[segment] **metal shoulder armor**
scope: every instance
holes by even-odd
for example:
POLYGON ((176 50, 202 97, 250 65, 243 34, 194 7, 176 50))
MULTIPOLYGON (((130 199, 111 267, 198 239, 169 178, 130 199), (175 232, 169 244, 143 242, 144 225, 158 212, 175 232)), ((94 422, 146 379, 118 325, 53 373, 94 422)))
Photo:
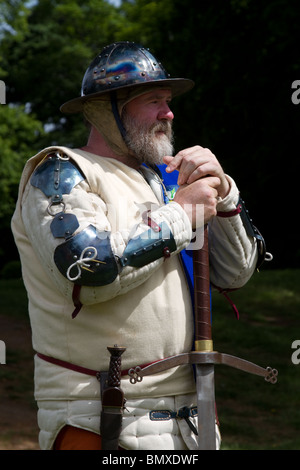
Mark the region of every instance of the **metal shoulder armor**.
POLYGON ((64 242, 55 249, 54 256, 54 262, 63 276, 79 285, 94 286, 107 284, 113 281, 118 273, 117 263, 111 249, 109 232, 99 232, 91 225, 74 236, 74 234, 80 225, 75 214, 65 212, 64 195, 69 194, 75 186, 86 178, 76 163, 67 156, 57 152, 48 155, 36 169, 31 178, 31 185, 42 191, 49 200, 47 211, 53 218, 49 228, 54 238, 63 238, 64 242))
POLYGON ((30 180, 31 185, 41 190, 47 197, 51 198, 49 203, 48 212, 51 213, 51 206, 61 204, 64 208, 63 198, 63 194, 69 194, 73 188, 85 178, 83 174, 74 161, 70 160, 69 157, 62 155, 59 151, 48 155, 35 170, 30 180))

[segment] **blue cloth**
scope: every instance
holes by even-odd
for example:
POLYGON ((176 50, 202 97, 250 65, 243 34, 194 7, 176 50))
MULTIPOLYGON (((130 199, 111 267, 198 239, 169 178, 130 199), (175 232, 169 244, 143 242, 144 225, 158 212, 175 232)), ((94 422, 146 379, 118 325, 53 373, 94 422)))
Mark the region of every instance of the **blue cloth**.
MULTIPOLYGON (((184 249, 181 253, 181 257, 187 279, 191 294, 192 302, 194 302, 194 293, 193 295, 194 290, 193 269, 193 264, 192 251, 184 249)), ((178 171, 176 170, 171 173, 166 172, 166 164, 162 165, 159 165, 158 168, 162 179, 167 190, 170 191, 172 187, 178 187, 177 181, 178 179, 178 171)))

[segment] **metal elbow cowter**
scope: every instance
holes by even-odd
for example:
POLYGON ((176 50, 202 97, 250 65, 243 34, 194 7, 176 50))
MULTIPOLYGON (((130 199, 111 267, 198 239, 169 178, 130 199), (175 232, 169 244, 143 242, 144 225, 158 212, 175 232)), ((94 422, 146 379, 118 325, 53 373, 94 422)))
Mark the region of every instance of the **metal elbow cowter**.
POLYGON ((63 276, 67 277, 71 281, 79 285, 91 286, 106 285, 114 281, 118 274, 118 267, 111 248, 109 232, 98 232, 94 226, 90 225, 85 229, 69 238, 63 243, 57 246, 54 253, 54 260, 57 267, 63 276))

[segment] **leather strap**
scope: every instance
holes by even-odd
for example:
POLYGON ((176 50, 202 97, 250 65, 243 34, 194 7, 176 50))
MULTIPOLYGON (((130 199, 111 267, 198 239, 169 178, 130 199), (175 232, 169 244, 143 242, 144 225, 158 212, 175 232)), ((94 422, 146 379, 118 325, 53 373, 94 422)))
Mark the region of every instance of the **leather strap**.
MULTIPOLYGON (((45 355, 41 353, 37 353, 37 357, 45 361, 65 368, 77 372, 97 377, 99 380, 100 372, 100 371, 95 370, 76 365, 72 363, 45 355)), ((121 376, 127 376, 130 369, 126 369, 128 370, 122 370, 121 372, 121 376)), ((147 367, 160 361, 155 361, 150 363, 142 365, 141 368, 147 367)))
POLYGON ((209 264, 208 242, 207 225, 204 228, 204 239, 202 249, 193 251, 194 284, 195 322, 195 339, 196 351, 197 349, 197 345, 201 341, 212 340, 211 325, 210 296, 209 264))
POLYGON ((74 284, 73 290, 72 293, 72 298, 75 309, 72 314, 72 318, 74 319, 82 308, 82 303, 81 303, 79 298, 80 294, 81 286, 77 284, 74 284))
POLYGON ((77 372, 98 377, 99 371, 94 370, 87 368, 82 367, 62 360, 45 355, 41 353, 37 353, 37 357, 45 361, 65 368, 77 372))
POLYGON ((217 214, 218 217, 227 218, 240 214, 242 211, 242 205, 240 204, 238 204, 237 208, 234 210, 227 212, 218 211, 217 214))

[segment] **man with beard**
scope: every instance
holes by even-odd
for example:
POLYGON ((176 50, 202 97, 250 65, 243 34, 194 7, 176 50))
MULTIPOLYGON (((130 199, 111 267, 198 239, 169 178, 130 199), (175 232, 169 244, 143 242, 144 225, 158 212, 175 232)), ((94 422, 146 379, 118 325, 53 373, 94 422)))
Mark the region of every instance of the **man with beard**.
POLYGON ((66 113, 81 112, 91 126, 88 142, 84 148, 48 147, 27 161, 20 183, 19 197, 12 223, 12 227, 21 258, 24 279, 29 299, 29 308, 35 357, 35 395, 39 409, 40 445, 42 449, 101 449, 99 430, 101 398, 97 372, 108 370, 109 355, 106 347, 116 344, 127 348, 122 358, 122 378, 121 383, 126 399, 119 445, 124 449, 197 449, 195 431, 197 425, 196 394, 192 367, 188 365, 175 367, 146 378, 134 385, 129 382, 128 371, 131 367, 148 364, 173 355, 191 351, 193 347, 193 311, 191 297, 181 255, 191 242, 193 230, 209 223, 210 261, 211 282, 222 289, 234 289, 243 286, 253 274, 257 260, 257 242, 247 232, 240 217, 239 194, 234 181, 226 175, 217 159, 210 151, 199 146, 184 149, 173 156, 171 99, 192 88, 193 82, 187 79, 170 78, 155 57, 141 46, 131 42, 120 42, 108 46, 96 57, 88 68, 83 79, 81 96, 64 104, 61 109, 66 113), (171 187, 164 181, 157 166, 163 163, 166 175, 178 174, 178 182, 171 187))

